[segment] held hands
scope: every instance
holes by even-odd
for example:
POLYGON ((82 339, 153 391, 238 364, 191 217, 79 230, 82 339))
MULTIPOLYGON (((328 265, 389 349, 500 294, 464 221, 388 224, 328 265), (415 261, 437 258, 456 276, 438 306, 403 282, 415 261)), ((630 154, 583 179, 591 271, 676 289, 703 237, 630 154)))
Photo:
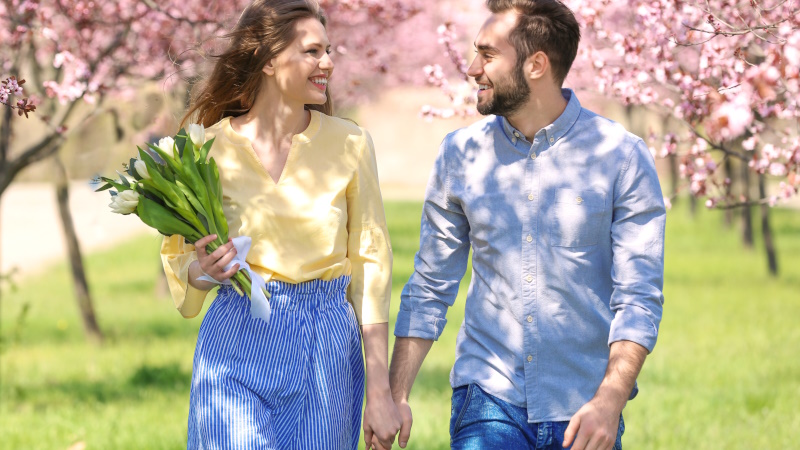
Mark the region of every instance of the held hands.
POLYGON ((400 428, 399 439, 398 443, 401 448, 405 448, 410 437, 411 428, 413 423, 413 417, 411 409, 407 399, 398 399, 395 403, 402 420, 402 424, 400 428))
POLYGON ((572 444, 571 450, 612 450, 615 444, 619 426, 619 420, 622 409, 615 406, 614 401, 595 396, 592 400, 581 408, 571 419, 565 433, 563 447, 567 448, 572 444))
MULTIPOLYGON (((227 243, 221 246, 209 254, 206 252, 206 246, 218 237, 215 235, 210 235, 202 238, 195 243, 195 249, 198 257, 199 269, 203 272, 192 278, 205 274, 220 282, 227 280, 237 273, 239 269, 239 263, 235 264, 229 269, 225 271, 225 266, 233 260, 237 253, 230 237, 227 243)), ((197 284, 203 283, 198 281, 197 284)))
POLYGON ((373 393, 368 392, 363 423, 364 434, 366 449, 385 450, 390 450, 395 439, 397 433, 401 426, 401 416, 397 409, 388 389, 387 390, 373 393))

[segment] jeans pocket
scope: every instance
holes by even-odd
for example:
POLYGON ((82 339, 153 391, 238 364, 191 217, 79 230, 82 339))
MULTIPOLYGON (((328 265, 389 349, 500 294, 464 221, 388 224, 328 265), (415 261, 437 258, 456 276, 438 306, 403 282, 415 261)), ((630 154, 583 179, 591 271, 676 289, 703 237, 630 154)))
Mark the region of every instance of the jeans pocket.
POLYGON ((562 189, 555 192, 553 208, 550 224, 550 242, 553 247, 578 247, 595 245, 599 242, 606 212, 605 201, 605 195, 599 192, 562 189))
POLYGON ((451 410, 450 431, 451 437, 456 435, 460 429, 462 420, 469 406, 473 391, 475 387, 474 383, 469 385, 460 387, 453 390, 453 393, 451 405, 451 410))
POLYGON ((625 426, 624 421, 622 415, 620 415, 620 420, 619 425, 618 432, 615 443, 614 450, 622 450, 622 445, 621 440, 623 435, 625 431, 625 426))

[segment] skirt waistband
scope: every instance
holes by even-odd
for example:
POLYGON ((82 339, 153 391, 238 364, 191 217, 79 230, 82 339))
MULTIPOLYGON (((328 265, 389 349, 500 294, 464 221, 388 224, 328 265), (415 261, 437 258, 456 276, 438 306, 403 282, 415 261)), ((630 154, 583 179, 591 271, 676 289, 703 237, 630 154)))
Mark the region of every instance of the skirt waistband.
MULTIPOLYGON (((350 276, 342 276, 332 280, 325 280, 317 279, 295 284, 274 280, 266 283, 265 287, 270 294, 269 304, 272 309, 286 310, 305 309, 317 309, 346 302, 346 290, 350 282, 350 276)), ((234 289, 228 285, 224 285, 219 288, 218 297, 231 299, 237 297, 246 301, 245 297, 237 295, 234 289)))

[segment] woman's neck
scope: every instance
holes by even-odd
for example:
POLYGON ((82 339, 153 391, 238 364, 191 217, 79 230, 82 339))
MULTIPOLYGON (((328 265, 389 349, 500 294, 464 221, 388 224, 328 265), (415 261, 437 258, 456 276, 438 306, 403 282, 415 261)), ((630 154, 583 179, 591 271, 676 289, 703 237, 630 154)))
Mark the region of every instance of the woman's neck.
POLYGON ((244 115, 233 118, 230 123, 236 132, 248 138, 253 144, 254 148, 280 152, 286 145, 290 145, 294 135, 301 133, 308 127, 310 120, 310 112, 304 109, 304 105, 289 104, 281 99, 269 99, 267 95, 258 95, 254 106, 244 115))

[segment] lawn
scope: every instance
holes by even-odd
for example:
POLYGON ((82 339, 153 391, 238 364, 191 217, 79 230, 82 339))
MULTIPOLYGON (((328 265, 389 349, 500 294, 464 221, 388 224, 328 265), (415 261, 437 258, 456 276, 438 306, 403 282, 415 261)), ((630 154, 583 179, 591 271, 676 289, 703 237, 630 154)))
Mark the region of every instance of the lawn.
MULTIPOLYGON (((735 229, 723 228, 719 212, 699 211, 694 220, 681 208, 669 212, 666 255, 665 310, 659 342, 639 378, 641 393, 625 410, 627 431, 623 440, 625 449, 795 449, 800 435, 800 356, 800 211, 774 210, 773 217, 782 273, 776 280, 767 275, 762 249, 743 250, 735 229)), ((14 291, 2 291, 2 349, 0 371, 0 449, 65 449, 76 443, 85 443, 85 449, 184 449, 192 357, 200 319, 182 320, 167 296, 154 296, 158 266, 159 237, 145 236, 108 251, 88 256, 86 262, 99 321, 108 338, 101 347, 85 342, 72 293, 67 267, 58 264, 42 275, 21 279, 14 291)), ((448 374, 453 361, 455 337, 464 312, 457 307, 450 310, 448 327, 424 364, 411 398, 416 418, 409 449, 448 449, 449 396, 448 374)), ((416 245, 421 204, 390 202, 386 206, 395 258, 393 315, 397 310, 400 290, 410 274, 416 245)))

